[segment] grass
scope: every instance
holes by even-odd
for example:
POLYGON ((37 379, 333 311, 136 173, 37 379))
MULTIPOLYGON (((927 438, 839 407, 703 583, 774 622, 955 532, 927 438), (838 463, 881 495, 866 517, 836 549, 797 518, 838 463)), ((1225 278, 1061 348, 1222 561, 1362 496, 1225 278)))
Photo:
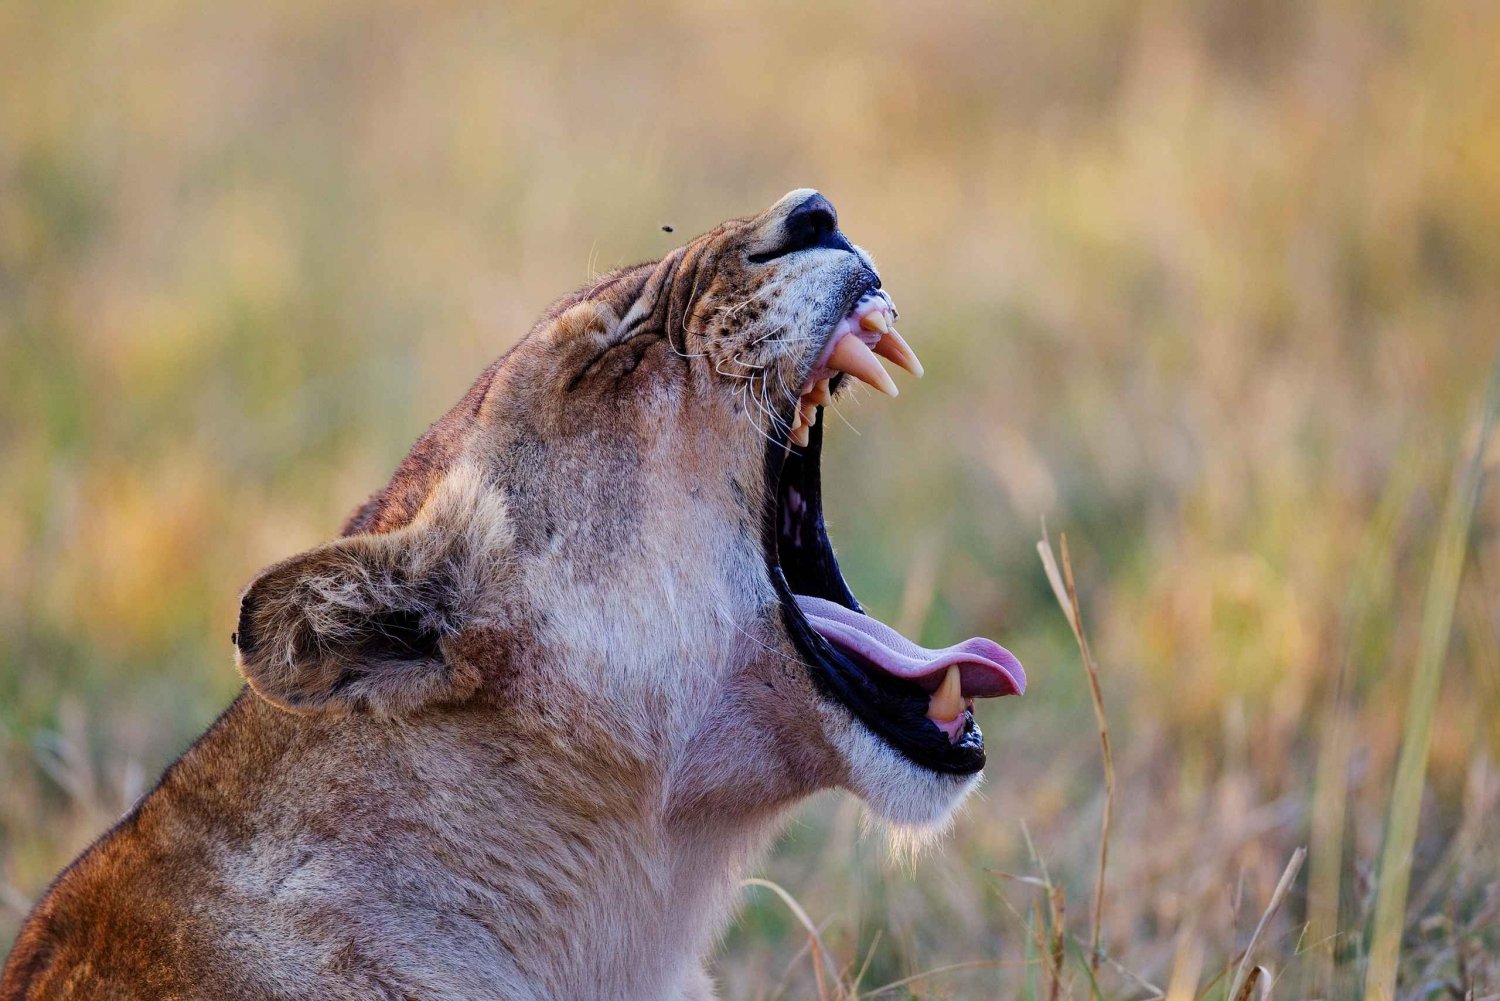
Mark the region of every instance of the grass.
POLYGON ((1421 642, 1407 706, 1401 753, 1392 790, 1385 844, 1381 859, 1379 892, 1371 931, 1372 945, 1365 987, 1365 1001, 1386 1001, 1395 997, 1402 942, 1406 930, 1408 897, 1415 843, 1436 707, 1473 516, 1483 478, 1485 457, 1500 409, 1500 361, 1496 362, 1469 454, 1460 465, 1440 526, 1423 612, 1421 642))
POLYGON ((932 848, 897 854, 848 797, 821 795, 801 811, 767 862, 754 885, 714 967, 726 998, 1203 998, 1496 998, 1500 982, 1500 500, 1492 485, 1498 454, 1474 425, 1500 324, 1500 10, 1467 0, 1240 4, 1217 0, 791 4, 218 4, 22 1, 0 6, 0 950, 48 879, 131 802, 237 689, 228 642, 238 590, 259 567, 325 539, 488 362, 564 290, 808 183, 830 195, 850 235, 873 253, 929 374, 890 400, 841 404, 825 461, 831 531, 852 586, 869 608, 930 645, 988 634, 1016 652, 1029 671, 1028 695, 980 707, 992 759, 986 785, 932 848), (1040 568, 1034 540, 1043 521, 1068 538, 1040 568))
POLYGON ((1044 537, 1037 545, 1049 584, 1068 621, 1079 648, 1087 674, 1091 701, 1098 730, 1104 778, 1104 801, 1099 839, 1099 857, 1093 904, 1090 947, 1090 970, 1096 972, 1100 961, 1101 925, 1105 902, 1105 882, 1108 858, 1109 838, 1115 791, 1114 762, 1098 669, 1085 636, 1065 533, 1061 538, 1061 575, 1049 541, 1044 537))
MULTIPOLYGON (((1500 364, 1498 360, 1467 455, 1463 459, 1442 521, 1423 613, 1423 641, 1406 716, 1401 756, 1389 805, 1390 820, 1381 861, 1380 893, 1369 923, 1371 947, 1365 965, 1365 995, 1368 1000, 1396 997, 1396 981, 1409 922, 1407 903, 1416 827, 1439 676, 1447 646, 1469 530, 1500 405, 1500 364)), ((1085 979, 1088 997, 1101 997, 1097 973, 1106 955, 1100 936, 1115 785, 1113 754, 1098 667, 1086 636, 1066 535, 1060 538, 1060 560, 1046 534, 1037 544, 1046 578, 1078 644, 1087 677, 1101 751, 1104 796, 1088 949, 1071 937, 1066 917, 1066 890, 1051 877, 1028 832, 1025 841, 1040 876, 995 875, 1038 888, 1027 924, 1026 956, 1018 964, 1030 970, 1021 997, 1072 998, 1085 979), (1075 946, 1076 969, 1068 968, 1069 942, 1075 946), (1034 969, 1041 969, 1041 988, 1034 969)), ((1308 854, 1304 847, 1294 849, 1244 948, 1229 958, 1233 976, 1221 972, 1206 984, 1200 983, 1205 951, 1187 923, 1175 952, 1169 989, 1162 990, 1114 958, 1110 964, 1138 988, 1127 993, 1140 999, 1177 998, 1193 1001, 1210 997, 1222 981, 1222 997, 1240 1001, 1269 996, 1277 976, 1270 967, 1254 961, 1265 934, 1291 893, 1308 854)), ((806 930, 818 1001, 857 1001, 961 971, 1004 967, 1004 960, 977 960, 934 967, 862 993, 859 985, 872 960, 874 944, 854 975, 834 968, 818 927, 799 902, 783 887, 758 877, 744 884, 773 890, 806 930)), ((1323 907, 1312 906, 1289 954, 1284 943, 1278 951, 1282 964, 1293 965, 1302 957, 1307 933, 1323 923, 1338 937, 1339 866, 1336 859, 1323 865, 1333 875, 1315 885, 1323 907)), ((1456 955, 1459 979, 1441 985, 1451 995, 1468 1000, 1493 983, 1477 978, 1461 949, 1456 955)), ((1323 749, 1324 758, 1347 763, 1346 735, 1339 731, 1323 749)), ((1385 508, 1399 507, 1407 489, 1398 481, 1389 493, 1385 508)), ((1314 972, 1309 983, 1331 984, 1327 968, 1314 972)), ((1470 838, 1459 838, 1458 852, 1476 847, 1470 838)), ((1341 826, 1342 810, 1321 829, 1341 826)), ((1342 670, 1336 698, 1346 688, 1342 670)), ((1500 887, 1492 883, 1487 892, 1494 899, 1500 887)), ((902 603, 911 601, 909 586, 902 603)))

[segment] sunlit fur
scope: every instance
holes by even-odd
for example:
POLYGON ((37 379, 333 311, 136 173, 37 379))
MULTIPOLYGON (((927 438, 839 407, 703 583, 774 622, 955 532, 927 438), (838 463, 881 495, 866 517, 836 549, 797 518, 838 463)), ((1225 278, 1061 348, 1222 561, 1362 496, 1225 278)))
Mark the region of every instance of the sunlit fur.
POLYGON ((265 570, 245 591, 237 635, 239 667, 250 686, 140 804, 63 875, 29 918, 0 985, 0 998, 120 997, 183 998, 704 998, 713 992, 702 963, 730 916, 738 883, 791 805, 818 789, 842 785, 904 829, 942 824, 973 782, 918 769, 817 691, 784 630, 763 554, 767 442, 784 440, 798 388, 869 260, 843 249, 808 250, 758 264, 748 257, 777 247, 787 213, 813 193, 799 190, 752 219, 729 222, 658 262, 618 271, 561 301, 418 442, 391 481, 351 518, 341 538, 265 570))

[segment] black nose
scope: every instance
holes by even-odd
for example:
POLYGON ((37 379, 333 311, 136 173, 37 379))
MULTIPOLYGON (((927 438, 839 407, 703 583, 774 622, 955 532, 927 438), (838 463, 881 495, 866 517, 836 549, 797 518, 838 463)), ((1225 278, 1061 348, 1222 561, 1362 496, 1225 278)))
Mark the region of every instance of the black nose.
POLYGON ((814 194, 794 209, 788 216, 785 223, 787 244, 786 251, 802 250, 818 246, 831 246, 837 230, 837 214, 832 204, 822 194, 814 194))

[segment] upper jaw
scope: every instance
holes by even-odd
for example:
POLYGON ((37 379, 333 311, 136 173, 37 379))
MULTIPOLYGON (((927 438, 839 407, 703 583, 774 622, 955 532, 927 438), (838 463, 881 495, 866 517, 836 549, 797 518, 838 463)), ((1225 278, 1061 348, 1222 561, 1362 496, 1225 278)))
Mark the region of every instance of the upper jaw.
POLYGON ((790 437, 795 444, 806 447, 816 408, 827 404, 848 375, 891 397, 899 396, 899 388, 877 358, 882 358, 920 378, 924 370, 915 353, 895 328, 898 313, 891 298, 879 285, 879 279, 871 276, 873 280, 854 290, 838 319, 817 343, 818 351, 810 355, 801 377, 796 408, 791 420, 790 437))

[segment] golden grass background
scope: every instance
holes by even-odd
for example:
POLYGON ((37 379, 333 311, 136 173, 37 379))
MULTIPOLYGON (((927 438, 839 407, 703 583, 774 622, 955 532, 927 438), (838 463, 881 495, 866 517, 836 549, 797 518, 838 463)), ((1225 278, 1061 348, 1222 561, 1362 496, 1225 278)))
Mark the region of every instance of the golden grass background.
MULTIPOLYGON (((776 894, 754 887, 715 967, 727 998, 838 996, 958 963, 881 997, 1220 996, 1295 847, 1313 852, 1256 944, 1257 985, 1285 998, 1362 992, 1380 856, 1440 521, 1455 471, 1476 448, 1493 474, 1500 449, 1477 441, 1474 420, 1500 337, 1500 10, 1487 2, 1209 0, 813 4, 659 0, 638 4, 17 2, 0 8, 0 949, 52 874, 126 807, 237 690, 228 639, 238 590, 260 566, 319 541, 390 472, 407 446, 554 297, 614 265, 652 257, 726 216, 755 212, 793 186, 819 186, 877 260, 930 375, 893 402, 864 399, 831 428, 828 512, 848 577, 872 610, 931 642, 987 633, 1016 650, 1033 678, 1030 695, 983 708, 991 755, 988 786, 934 851, 895 857, 847 797, 822 797, 805 809, 763 869, 818 925, 827 961, 820 986, 804 929, 776 894), (1117 787, 1097 981, 1086 960, 1103 788, 1085 671, 1034 549, 1043 522, 1067 536, 1114 744, 1117 787)), ((1420 813, 1398 991, 1403 997, 1500 996, 1500 498, 1492 488, 1457 534, 1464 556, 1434 714, 1420 813)))

